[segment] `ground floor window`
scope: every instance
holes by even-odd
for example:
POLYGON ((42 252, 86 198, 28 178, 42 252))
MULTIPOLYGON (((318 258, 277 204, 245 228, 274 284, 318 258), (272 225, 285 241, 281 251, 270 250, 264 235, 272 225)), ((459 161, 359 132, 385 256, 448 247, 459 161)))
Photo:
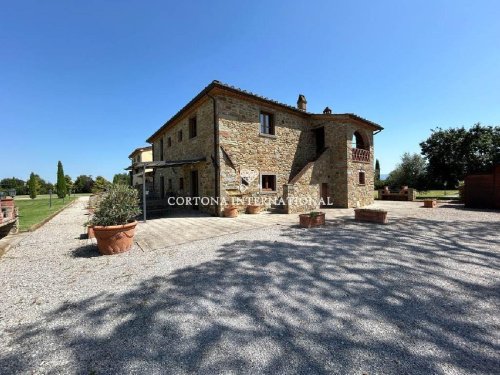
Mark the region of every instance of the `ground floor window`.
POLYGON ((365 171, 360 170, 358 173, 358 184, 361 185, 365 185, 365 171))
POLYGON ((262 174, 261 177, 261 190, 264 191, 276 191, 276 175, 266 174, 262 174))

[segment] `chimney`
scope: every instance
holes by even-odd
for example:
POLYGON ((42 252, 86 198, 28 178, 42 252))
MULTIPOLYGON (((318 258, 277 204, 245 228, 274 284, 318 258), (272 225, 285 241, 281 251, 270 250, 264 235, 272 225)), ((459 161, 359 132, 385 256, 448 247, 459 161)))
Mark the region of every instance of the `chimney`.
POLYGON ((324 109, 323 114, 332 114, 332 111, 328 106, 324 109))
POLYGON ((305 112, 306 110, 307 105, 307 101, 304 95, 300 94, 297 101, 297 108, 300 110, 305 112))

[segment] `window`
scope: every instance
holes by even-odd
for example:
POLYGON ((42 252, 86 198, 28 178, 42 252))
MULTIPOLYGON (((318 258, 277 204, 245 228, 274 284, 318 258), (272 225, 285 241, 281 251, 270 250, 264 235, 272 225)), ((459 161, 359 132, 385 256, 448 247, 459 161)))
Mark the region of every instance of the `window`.
POLYGON ((354 132, 352 140, 352 148, 363 149, 365 149, 365 143, 361 134, 357 131, 355 132, 354 132))
POLYGON ((163 198, 165 197, 165 192, 164 188, 165 190, 164 181, 164 176, 160 176, 160 197, 163 198))
POLYGON ((358 174, 358 184, 361 185, 365 185, 365 172, 361 170, 360 170, 358 174))
POLYGON ((171 191, 173 190, 172 185, 172 179, 168 179, 168 190, 171 191))
POLYGON ((169 147, 173 146, 172 145, 171 137, 168 137, 167 142, 167 146, 169 147))
POLYGON ((261 190, 264 191, 276 191, 276 175, 267 175, 263 174, 262 176, 261 174, 261 190))
POLYGON ((272 114, 264 112, 260 112, 260 133, 263 134, 273 135, 275 134, 274 123, 274 119, 272 114))
POLYGON ((184 178, 182 177, 180 178, 179 179, 179 189, 182 190, 184 189, 184 178))
POLYGON ((195 117, 190 119, 189 120, 189 137, 190 139, 196 137, 197 135, 197 118, 195 117))
POLYGON ((163 161, 164 157, 164 152, 163 147, 164 149, 164 144, 163 137, 160 141, 160 161, 163 161))
POLYGON ((183 138, 183 135, 182 130, 179 130, 178 133, 178 142, 181 142, 183 138))

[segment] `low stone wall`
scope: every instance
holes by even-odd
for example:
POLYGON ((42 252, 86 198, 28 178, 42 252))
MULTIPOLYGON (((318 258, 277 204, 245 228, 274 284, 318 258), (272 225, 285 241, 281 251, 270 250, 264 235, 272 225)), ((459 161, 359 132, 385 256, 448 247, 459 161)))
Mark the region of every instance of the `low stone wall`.
POLYGON ((399 192, 390 191, 386 186, 386 188, 378 190, 378 200, 403 201, 415 201, 417 192, 415 189, 411 188, 403 187, 399 192))

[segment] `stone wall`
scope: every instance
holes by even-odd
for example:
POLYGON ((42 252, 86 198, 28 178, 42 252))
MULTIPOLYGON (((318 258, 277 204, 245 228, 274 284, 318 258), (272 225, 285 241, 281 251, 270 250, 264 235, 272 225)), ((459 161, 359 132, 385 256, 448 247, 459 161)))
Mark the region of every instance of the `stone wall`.
POLYGON ((348 207, 361 207, 374 203, 374 158, 373 137, 373 133, 371 129, 367 129, 359 124, 346 124, 346 128, 347 140, 346 144, 347 154, 347 178, 348 200, 348 207), (369 162, 357 162, 352 160, 352 139, 355 131, 361 133, 363 137, 368 144, 368 149, 370 153, 370 158, 369 162), (359 172, 361 171, 365 172, 365 184, 359 184, 359 172))
MULTIPOLYGON (((187 197, 192 196, 191 185, 191 171, 198 170, 198 176, 199 182, 198 186, 199 192, 199 196, 206 197, 214 197, 215 169, 212 162, 212 157, 214 152, 213 145, 213 105, 211 100, 208 99, 201 104, 168 129, 158 138, 154 142, 154 161, 160 160, 161 153, 160 149, 161 139, 163 139, 163 160, 171 161, 195 159, 205 157, 207 161, 193 164, 170 168, 156 169, 154 181, 155 185, 155 193, 158 194, 161 190, 160 185, 162 175, 164 178, 164 190, 166 195, 187 197), (189 118, 197 117, 197 135, 193 138, 189 139, 189 118), (180 130, 182 130, 182 141, 179 141, 178 136, 180 130), (184 186, 181 190, 180 181, 182 177, 184 181, 184 186), (169 179, 172 179, 172 189, 169 188, 169 179), (171 146, 168 145, 168 138, 171 137, 171 146)), ((214 207, 200 207, 201 210, 214 213, 214 207)))
POLYGON ((260 194, 269 197, 283 197, 283 186, 310 161, 314 158, 315 152, 314 134, 306 118, 294 113, 276 109, 263 105, 229 96, 217 96, 218 108, 220 144, 223 150, 220 155, 221 165, 221 195, 226 198, 236 195, 243 197, 248 197, 260 194), (268 135, 260 134, 260 120, 259 115, 262 110, 274 115, 275 135, 268 135), (259 187, 261 174, 276 174, 276 192, 262 192, 259 187), (241 182, 241 170, 255 170, 256 177, 243 187, 240 186, 241 182))

